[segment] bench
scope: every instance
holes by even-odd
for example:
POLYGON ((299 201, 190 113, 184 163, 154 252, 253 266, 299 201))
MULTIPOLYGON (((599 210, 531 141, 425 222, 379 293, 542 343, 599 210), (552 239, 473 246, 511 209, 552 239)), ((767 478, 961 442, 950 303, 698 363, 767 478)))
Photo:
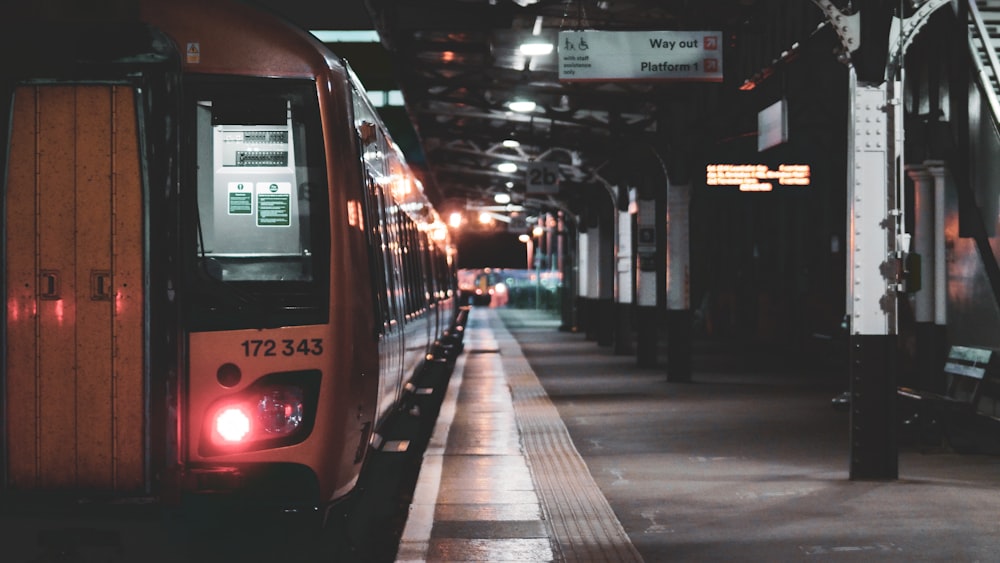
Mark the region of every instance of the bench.
POLYGON ((913 417, 904 421, 904 425, 918 425, 924 433, 940 428, 948 442, 954 450, 963 453, 1000 451, 1000 350, 955 345, 951 346, 943 369, 945 380, 944 392, 940 393, 903 387, 898 388, 898 395, 915 403, 913 417))

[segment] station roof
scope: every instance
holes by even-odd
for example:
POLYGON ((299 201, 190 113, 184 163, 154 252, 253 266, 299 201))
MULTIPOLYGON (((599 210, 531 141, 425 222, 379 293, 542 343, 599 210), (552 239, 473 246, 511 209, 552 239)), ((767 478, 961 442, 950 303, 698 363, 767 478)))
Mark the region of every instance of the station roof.
POLYGON ((666 154, 678 143, 695 143, 747 132, 733 127, 733 112, 742 111, 741 92, 796 50, 797 46, 822 30, 827 20, 818 3, 790 0, 362 0, 319 2, 313 0, 256 0, 310 30, 376 29, 379 43, 340 42, 330 46, 354 67, 370 91, 401 90, 406 106, 382 109, 383 115, 410 162, 421 173, 430 198, 445 212, 451 209, 496 208, 495 195, 508 194, 513 204, 536 210, 572 209, 581 205, 572 195, 581 185, 597 182, 609 174, 609 162, 627 148, 647 144, 666 154), (529 38, 557 43, 560 33, 585 30, 622 32, 679 31, 717 31, 722 35, 722 81, 709 83, 644 80, 569 81, 559 74, 559 48, 546 55, 524 55, 518 47, 529 38), (528 188, 530 162, 558 162, 560 179, 557 191, 543 194, 528 188), (538 105, 530 112, 513 111, 508 104, 516 98, 530 99, 538 105), (496 166, 506 160, 519 166, 515 172, 501 172, 496 166), (518 147, 506 147, 504 141, 518 141, 518 147))

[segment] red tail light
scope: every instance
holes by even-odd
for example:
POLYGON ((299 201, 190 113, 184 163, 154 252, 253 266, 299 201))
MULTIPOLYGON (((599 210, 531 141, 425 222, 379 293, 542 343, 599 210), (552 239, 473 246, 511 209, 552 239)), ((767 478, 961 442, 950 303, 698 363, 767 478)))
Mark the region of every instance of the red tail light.
POLYGON ((212 419, 214 424, 213 441, 218 444, 223 445, 286 437, 294 434, 303 422, 304 406, 303 390, 295 386, 268 386, 257 388, 245 393, 235 402, 229 402, 216 410, 212 419))
POLYGON ((251 418, 243 409, 236 407, 228 407, 219 412, 215 418, 215 432, 222 441, 228 443, 237 443, 243 441, 251 431, 251 418))
POLYGON ((311 431, 315 416, 316 403, 318 398, 319 372, 312 371, 269 375, 242 391, 220 400, 208 409, 200 451, 207 455, 256 450, 289 445, 303 441, 311 431))

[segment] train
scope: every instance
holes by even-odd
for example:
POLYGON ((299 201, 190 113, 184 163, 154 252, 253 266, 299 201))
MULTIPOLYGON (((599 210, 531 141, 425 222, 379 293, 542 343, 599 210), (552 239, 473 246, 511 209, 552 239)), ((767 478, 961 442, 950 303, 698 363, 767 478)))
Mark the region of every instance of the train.
POLYGON ((354 70, 311 34, 264 10, 232 0, 140 0, 136 2, 62 3, 62 12, 46 13, 47 2, 7 7, 0 40, 0 167, 3 189, 3 346, 0 498, 7 505, 43 499, 120 503, 183 503, 184 499, 239 496, 265 508, 320 511, 351 495, 386 420, 401 407, 415 373, 442 355, 443 342, 461 335, 453 243, 423 186, 384 124, 354 70))

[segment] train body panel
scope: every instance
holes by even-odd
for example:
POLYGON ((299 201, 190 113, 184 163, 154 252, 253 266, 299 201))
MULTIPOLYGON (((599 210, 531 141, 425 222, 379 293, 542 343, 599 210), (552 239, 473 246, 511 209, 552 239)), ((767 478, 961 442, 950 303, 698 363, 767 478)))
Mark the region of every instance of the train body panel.
MULTIPOLYGON (((70 495, 151 495, 164 499, 191 494, 248 494, 278 505, 322 505, 346 495, 357 483, 372 436, 400 403, 406 385, 454 318, 453 262, 444 229, 352 72, 308 33, 229 0, 160 2, 140 2, 140 22, 116 21, 97 27, 117 31, 135 43, 111 48, 111 38, 79 57, 31 63, 4 58, 0 102, 10 101, 12 118, 0 135, 10 156, 4 161, 5 290, 3 399, 4 421, 1 494, 66 492, 70 495), (57 135, 45 130, 71 124, 57 135)), ((29 19, 21 26, 27 39, 32 25, 46 25, 29 19)))

